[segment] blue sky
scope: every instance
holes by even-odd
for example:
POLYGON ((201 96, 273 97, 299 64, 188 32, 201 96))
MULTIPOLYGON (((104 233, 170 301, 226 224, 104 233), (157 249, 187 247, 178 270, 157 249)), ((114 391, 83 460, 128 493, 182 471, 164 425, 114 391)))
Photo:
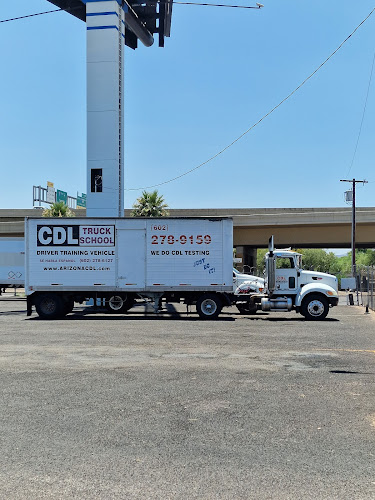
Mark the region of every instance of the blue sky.
MULTIPOLYGON (((148 187, 171 179, 199 165, 229 144, 281 101, 324 61, 374 8, 372 1, 329 0, 312 2, 264 0, 264 9, 252 10, 174 5, 171 37, 166 40, 165 48, 140 46, 135 52, 127 48, 125 58, 125 206, 130 207, 141 192, 130 189, 148 187)), ((375 182, 374 156, 375 74, 372 79, 361 135, 353 165, 350 169, 361 123, 375 49, 375 12, 327 64, 292 97, 236 144, 210 163, 188 175, 158 188, 171 208, 204 208, 321 207, 346 206, 343 194, 350 186, 339 182, 341 178, 367 179, 370 183, 357 189, 357 206, 374 206, 375 182)), ((28 19, 0 24, 1 63, 0 96, 0 151, 2 179, 0 186, 0 208, 28 208, 32 206, 32 185, 46 185, 47 179, 72 196, 86 189, 86 111, 85 24, 67 13, 55 13, 28 19)), ((43 0, 1 0, 0 20, 52 9, 53 5, 43 0)), ((241 0, 242 5, 256 4, 241 0)))

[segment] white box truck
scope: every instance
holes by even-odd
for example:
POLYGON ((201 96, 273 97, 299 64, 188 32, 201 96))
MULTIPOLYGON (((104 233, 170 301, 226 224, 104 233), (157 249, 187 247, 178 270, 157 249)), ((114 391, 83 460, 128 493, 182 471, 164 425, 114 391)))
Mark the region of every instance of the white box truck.
POLYGON ((252 313, 259 309, 270 311, 300 311, 307 319, 324 319, 330 306, 338 305, 337 278, 323 273, 310 273, 301 269, 301 256, 294 252, 279 254, 271 248, 266 257, 266 279, 263 287, 249 287, 250 293, 233 293, 233 223, 231 218, 202 218, 67 218, 45 219, 27 218, 25 222, 26 264, 25 290, 27 297, 27 314, 31 316, 33 305, 41 318, 52 319, 61 317, 72 311, 75 302, 82 303, 88 299, 103 300, 111 312, 125 312, 132 307, 137 299, 150 298, 154 303, 155 312, 159 310, 161 301, 180 302, 190 305, 195 304, 198 313, 202 319, 215 319, 224 306, 237 305, 240 311, 252 313), (289 263, 288 270, 277 264, 289 263))
POLYGON ((6 288, 18 288, 24 286, 25 274, 25 267, 24 263, 25 257, 25 244, 23 238, 18 238, 0 237, 0 291, 6 288))
POLYGON ((152 219, 139 218, 99 219, 43 219, 27 218, 25 225, 26 257, 26 280, 25 287, 28 300, 28 313, 34 304, 40 317, 51 318, 61 316, 70 311, 74 302, 82 302, 89 298, 104 299, 112 310, 124 312, 132 306, 137 297, 147 297, 153 299, 157 311, 162 297, 170 301, 184 301, 188 304, 196 303, 200 317, 217 317, 223 305, 230 305, 231 300, 227 294, 233 294, 232 264, 233 260, 233 224, 230 218, 174 218, 152 219))

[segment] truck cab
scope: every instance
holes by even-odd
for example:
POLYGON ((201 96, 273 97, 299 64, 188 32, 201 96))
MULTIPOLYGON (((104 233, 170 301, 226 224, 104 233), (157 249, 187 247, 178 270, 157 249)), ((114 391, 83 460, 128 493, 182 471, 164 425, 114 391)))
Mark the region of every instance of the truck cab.
POLYGON ((296 252, 289 250, 273 250, 273 241, 265 257, 266 271, 265 284, 267 297, 261 298, 261 306, 262 310, 289 310, 294 309, 302 314, 307 319, 312 319, 317 320, 324 319, 328 313, 329 307, 338 305, 338 281, 336 277, 330 274, 312 271, 307 271, 302 269, 302 255, 296 252))

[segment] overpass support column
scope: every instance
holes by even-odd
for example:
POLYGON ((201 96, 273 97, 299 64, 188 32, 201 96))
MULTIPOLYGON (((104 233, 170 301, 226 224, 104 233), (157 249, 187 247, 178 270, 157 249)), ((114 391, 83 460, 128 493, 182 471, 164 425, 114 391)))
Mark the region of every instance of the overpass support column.
POLYGON ((87 49, 87 216, 124 217, 124 179, 123 130, 124 115, 123 98, 124 76, 124 61, 125 11, 121 0, 113 0, 101 1, 91 0, 86 2, 87 49))
POLYGON ((246 245, 244 246, 236 246, 236 258, 242 258, 242 264, 244 272, 251 273, 253 272, 257 265, 257 249, 246 245))

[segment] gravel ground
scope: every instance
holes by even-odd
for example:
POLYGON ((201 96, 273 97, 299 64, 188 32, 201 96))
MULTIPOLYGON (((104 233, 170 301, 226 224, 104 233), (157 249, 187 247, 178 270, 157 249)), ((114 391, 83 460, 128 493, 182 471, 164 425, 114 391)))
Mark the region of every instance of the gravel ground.
POLYGON ((195 313, 187 314, 184 306, 170 306, 161 315, 145 314, 143 306, 135 307, 125 316, 110 315, 81 307, 62 320, 47 322, 25 314, 26 302, 7 293, 0 298, 1 451, 0 456, 0 498, 9 499, 261 499, 375 499, 375 314, 364 314, 364 308, 346 306, 345 296, 324 322, 308 322, 295 313, 261 314, 242 317, 235 308, 227 309, 217 322, 200 321, 195 313))

